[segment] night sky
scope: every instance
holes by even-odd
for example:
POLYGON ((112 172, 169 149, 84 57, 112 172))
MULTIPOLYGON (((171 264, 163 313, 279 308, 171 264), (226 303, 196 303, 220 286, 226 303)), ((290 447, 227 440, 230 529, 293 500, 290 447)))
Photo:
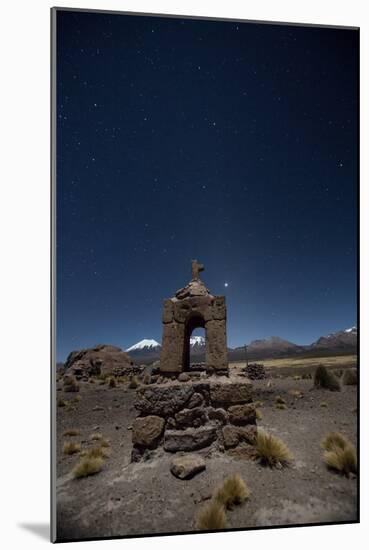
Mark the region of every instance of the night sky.
POLYGON ((275 334, 299 344, 310 343, 318 337, 356 324, 357 92, 358 31, 352 30, 63 11, 57 13, 57 360, 64 360, 69 351, 105 342, 125 348, 146 337, 161 341, 161 302, 191 280, 191 259, 196 258, 206 265, 202 278, 212 293, 226 295, 228 345, 232 347, 275 334))

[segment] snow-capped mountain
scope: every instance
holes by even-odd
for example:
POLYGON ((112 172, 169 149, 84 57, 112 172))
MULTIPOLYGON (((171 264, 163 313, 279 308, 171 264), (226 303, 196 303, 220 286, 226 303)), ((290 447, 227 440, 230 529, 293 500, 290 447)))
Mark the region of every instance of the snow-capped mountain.
POLYGON ((144 339, 133 345, 126 350, 126 352, 130 352, 135 350, 150 349, 156 348, 161 346, 156 340, 152 339, 144 339))
POLYGON ((202 336, 193 336, 191 337, 190 338, 190 345, 192 348, 197 347, 201 347, 205 346, 205 338, 202 336))
POLYGON ((333 333, 321 337, 310 346, 311 349, 319 348, 320 349, 342 351, 350 350, 351 348, 356 349, 357 343, 357 330, 356 326, 346 329, 333 333))

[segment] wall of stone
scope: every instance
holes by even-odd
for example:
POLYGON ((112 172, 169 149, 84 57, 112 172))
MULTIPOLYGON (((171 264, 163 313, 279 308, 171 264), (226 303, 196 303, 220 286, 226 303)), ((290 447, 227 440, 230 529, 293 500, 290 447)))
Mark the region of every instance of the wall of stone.
POLYGON ((179 451, 190 452, 209 447, 219 451, 235 449, 242 445, 243 450, 252 446, 256 436, 256 417, 255 408, 252 402, 252 384, 249 380, 235 381, 213 377, 200 380, 183 382, 176 381, 163 384, 154 384, 137 388, 135 407, 139 413, 132 427, 132 461, 138 461, 150 455, 150 451, 162 446, 165 452, 175 453, 179 451))

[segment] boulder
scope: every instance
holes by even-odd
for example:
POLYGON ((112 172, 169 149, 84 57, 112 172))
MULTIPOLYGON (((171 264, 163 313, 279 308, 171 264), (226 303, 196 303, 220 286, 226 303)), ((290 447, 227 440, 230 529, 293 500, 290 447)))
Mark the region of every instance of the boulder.
POLYGON ((194 428, 189 428, 185 430, 166 430, 164 436, 164 450, 169 452, 186 451, 192 451, 209 446, 217 437, 216 428, 212 426, 204 426, 206 427, 194 428))
POLYGON ((257 430, 256 426, 239 427, 237 426, 225 425, 222 430, 224 442, 225 449, 236 447, 239 443, 244 442, 250 444, 254 444, 256 438, 257 430))
POLYGON ((194 392, 193 386, 180 383, 176 384, 164 384, 149 386, 142 386, 137 389, 135 407, 139 411, 144 415, 152 414, 166 417, 168 416, 172 416, 186 405, 186 404, 192 396, 194 392))
POLYGON ((218 382, 210 384, 210 397, 211 403, 215 406, 222 406, 226 408, 231 405, 248 403, 252 401, 252 383, 247 381, 235 382, 223 381, 225 382, 218 382))
POLYGON ((186 382, 190 380, 190 376, 187 373, 183 372, 178 376, 178 380, 181 382, 186 382))
POLYGON ((237 405, 229 407, 228 411, 229 415, 229 419, 231 423, 237 425, 241 426, 251 424, 256 424, 256 413, 255 406, 251 404, 246 404, 242 405, 237 405))
POLYGON ((134 421, 132 429, 132 441, 133 445, 148 448, 155 448, 160 440, 165 425, 164 419, 157 416, 150 415, 145 417, 139 417, 134 421))
POLYGON ((172 460, 171 464, 170 469, 173 475, 181 479, 189 479, 193 477, 198 473, 202 471, 206 468, 205 460, 201 456, 197 455, 184 455, 182 456, 177 456, 172 460))

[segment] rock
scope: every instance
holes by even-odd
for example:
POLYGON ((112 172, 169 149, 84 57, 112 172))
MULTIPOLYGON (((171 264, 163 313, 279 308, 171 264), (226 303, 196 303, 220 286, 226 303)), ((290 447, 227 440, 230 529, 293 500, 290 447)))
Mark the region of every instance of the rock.
POLYGON ((208 420, 206 413, 204 409, 200 407, 189 409, 184 409, 175 414, 175 420, 177 428, 184 428, 199 425, 205 424, 208 420))
POLYGON ((96 405, 95 405, 92 410, 95 411, 104 411, 104 408, 102 406, 96 405))
POLYGON ((189 409, 201 406, 204 402, 204 398, 201 394, 196 392, 197 393, 194 393, 187 404, 187 408, 189 408, 189 409))
POLYGON ((184 451, 193 451, 210 445, 217 438, 216 428, 211 426, 206 426, 199 428, 189 428, 185 430, 166 430, 164 436, 164 450, 171 452, 184 451))
POLYGON ((171 463, 170 470, 174 476, 183 479, 190 479, 198 473, 202 471, 206 468, 205 460, 201 456, 195 455, 186 455, 182 456, 177 456, 173 459, 171 463))
POLYGON ((244 405, 237 405, 229 407, 228 411, 229 413, 229 419, 231 423, 237 425, 241 425, 256 424, 256 411, 254 405, 250 404, 244 405))
POLYGON ((185 385, 181 383, 176 384, 171 384, 142 387, 138 388, 136 395, 136 399, 135 406, 138 411, 145 415, 152 414, 166 417, 171 416, 184 407, 191 397, 194 392, 193 385, 185 385))
POLYGON ((218 382, 210 384, 210 397, 211 403, 215 406, 225 406, 248 403, 248 402, 252 401, 252 383, 247 381, 233 382, 223 381, 225 382, 218 382))
POLYGON ((190 376, 186 373, 182 372, 178 377, 178 380, 181 382, 186 382, 190 380, 190 376))
POLYGON ((244 442, 252 445, 255 441, 257 432, 256 426, 240 427, 237 426, 225 425, 222 430, 224 442, 225 449, 236 447, 240 442, 244 442))
POLYGON ((149 448, 155 448, 157 445, 160 439, 164 429, 164 419, 157 416, 151 416, 139 417, 134 421, 132 432, 132 442, 134 446, 149 448))
POLYGON ((82 372, 89 376, 95 376, 100 374, 124 376, 141 373, 143 368, 136 366, 128 354, 118 347, 109 345, 98 345, 93 348, 79 350, 70 353, 65 363, 65 368, 67 372, 82 372))
POLYGON ((210 407, 207 410, 207 412, 209 420, 212 420, 221 425, 227 424, 228 420, 228 414, 224 409, 220 408, 214 409, 216 408, 210 407))

